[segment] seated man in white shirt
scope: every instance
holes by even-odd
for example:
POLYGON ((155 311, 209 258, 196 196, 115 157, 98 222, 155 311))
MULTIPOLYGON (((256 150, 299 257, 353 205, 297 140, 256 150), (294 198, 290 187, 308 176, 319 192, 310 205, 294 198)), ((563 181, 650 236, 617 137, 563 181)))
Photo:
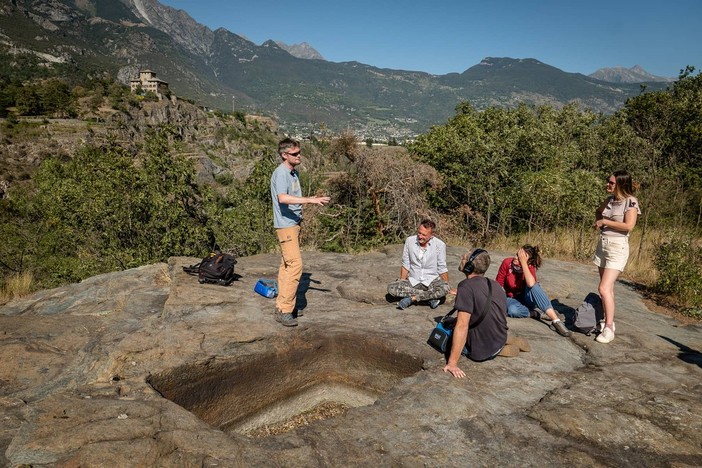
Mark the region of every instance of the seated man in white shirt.
POLYGON ((415 302, 428 301, 431 308, 434 309, 439 306, 441 298, 445 297, 450 291, 450 287, 448 283, 448 270, 446 264, 446 246, 444 242, 432 235, 436 226, 434 222, 425 218, 420 224, 415 235, 408 237, 404 245, 400 275, 400 279, 390 284, 387 289, 389 295, 401 298, 399 302, 399 308, 404 310, 415 302))

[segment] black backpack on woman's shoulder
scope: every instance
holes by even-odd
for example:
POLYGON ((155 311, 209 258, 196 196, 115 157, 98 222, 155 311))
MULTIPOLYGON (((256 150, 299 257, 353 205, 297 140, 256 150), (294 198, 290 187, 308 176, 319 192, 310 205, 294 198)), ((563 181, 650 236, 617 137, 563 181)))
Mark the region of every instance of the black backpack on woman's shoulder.
POLYGON ((187 273, 193 275, 197 275, 199 283, 204 283, 217 284, 226 286, 236 279, 234 272, 234 267, 237 262, 233 255, 224 253, 211 253, 200 262, 194 265, 188 266, 183 266, 183 270, 187 273))

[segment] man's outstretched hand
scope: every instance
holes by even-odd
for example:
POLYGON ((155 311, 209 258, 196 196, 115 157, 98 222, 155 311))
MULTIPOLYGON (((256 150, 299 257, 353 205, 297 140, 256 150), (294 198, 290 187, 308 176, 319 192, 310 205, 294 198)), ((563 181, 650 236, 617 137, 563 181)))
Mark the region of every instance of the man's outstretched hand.
POLYGON ((314 197, 309 197, 310 203, 319 205, 323 206, 330 202, 330 197, 326 196, 316 196, 314 197))
POLYGON ((456 365, 447 364, 444 368, 443 367, 444 372, 449 372, 456 378, 464 378, 466 374, 456 365))

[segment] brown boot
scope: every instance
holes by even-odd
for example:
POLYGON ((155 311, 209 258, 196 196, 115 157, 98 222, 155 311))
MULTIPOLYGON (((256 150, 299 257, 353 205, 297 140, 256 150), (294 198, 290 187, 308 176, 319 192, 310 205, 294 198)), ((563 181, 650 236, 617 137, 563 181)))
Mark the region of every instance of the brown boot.
POLYGON ((565 324, 561 321, 557 321, 559 322, 552 322, 552 325, 555 331, 560 335, 564 337, 568 337, 572 334, 571 333, 565 326, 565 324))
POLYGON ((515 357, 519 355, 520 350, 518 346, 513 344, 505 344, 505 345, 502 349, 498 354, 498 356, 507 357, 515 357))
POLYGON ((530 345, 526 339, 522 337, 513 336, 509 335, 506 344, 513 345, 517 346, 520 351, 525 352, 530 352, 531 348, 530 345))

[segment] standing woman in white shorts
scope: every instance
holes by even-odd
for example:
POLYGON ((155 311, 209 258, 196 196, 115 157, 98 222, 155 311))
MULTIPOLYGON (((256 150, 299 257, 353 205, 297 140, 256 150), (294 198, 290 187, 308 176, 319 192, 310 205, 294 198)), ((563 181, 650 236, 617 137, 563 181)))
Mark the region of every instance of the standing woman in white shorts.
POLYGON ((596 220, 593 227, 600 230, 600 236, 596 251, 592 262, 598 266, 600 279, 598 290, 602 300, 605 316, 604 326, 595 340, 601 343, 610 343, 614 338, 615 327, 614 322, 615 303, 614 298, 614 286, 619 274, 623 271, 629 256, 629 249, 628 238, 631 231, 635 227, 640 210, 638 201, 633 195, 633 186, 631 177, 627 171, 619 170, 610 175, 607 180, 607 191, 609 195, 599 207, 596 212, 596 220))

